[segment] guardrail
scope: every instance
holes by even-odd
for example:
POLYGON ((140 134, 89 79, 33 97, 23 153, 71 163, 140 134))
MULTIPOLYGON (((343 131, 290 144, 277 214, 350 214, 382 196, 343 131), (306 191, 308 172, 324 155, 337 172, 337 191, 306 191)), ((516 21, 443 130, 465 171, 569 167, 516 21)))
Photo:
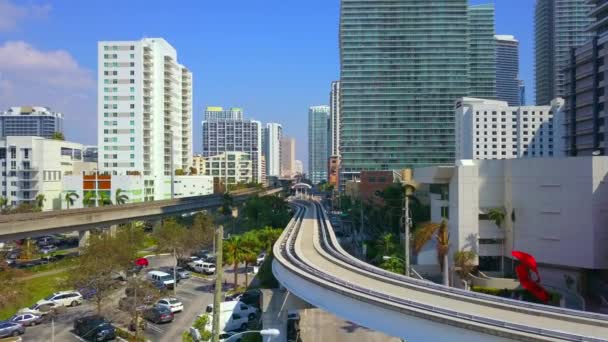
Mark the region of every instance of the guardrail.
MULTIPOLYGON (((463 319, 482 324, 520 332, 571 341, 584 341, 597 342, 605 340, 584 336, 539 328, 535 328, 519 324, 508 323, 475 315, 465 314, 451 310, 412 301, 405 299, 392 296, 362 287, 318 270, 307 264, 299 257, 295 251, 295 242, 299 232, 306 209, 300 207, 288 225, 280 244, 280 252, 283 257, 293 263, 299 268, 320 279, 339 285, 352 291, 361 293, 371 297, 379 298, 390 303, 417 309, 459 319, 463 319)), ((324 249, 338 259, 342 259, 343 255, 335 251, 330 245, 328 238, 329 230, 326 225, 325 214, 322 208, 320 208, 318 203, 315 203, 315 208, 317 212, 317 219, 320 224, 321 232, 318 236, 319 242, 324 249)), ((320 282, 312 277, 307 277, 312 281, 323 286, 320 282)), ((429 282, 423 281, 424 286, 428 286, 429 282)), ((348 259, 343 262, 350 262, 353 260, 348 259)), ((374 273, 378 270, 368 270, 374 273)), ((366 265, 360 265, 369 268, 366 265)))

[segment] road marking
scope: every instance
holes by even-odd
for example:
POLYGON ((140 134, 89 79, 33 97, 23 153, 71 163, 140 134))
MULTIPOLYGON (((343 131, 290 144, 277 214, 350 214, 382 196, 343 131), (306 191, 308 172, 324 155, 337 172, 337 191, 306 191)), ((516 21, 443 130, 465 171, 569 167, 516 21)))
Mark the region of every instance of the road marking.
POLYGON ((147 328, 149 328, 156 332, 161 333, 161 334, 164 333, 164 330, 155 325, 151 323, 148 323, 147 326, 147 328))

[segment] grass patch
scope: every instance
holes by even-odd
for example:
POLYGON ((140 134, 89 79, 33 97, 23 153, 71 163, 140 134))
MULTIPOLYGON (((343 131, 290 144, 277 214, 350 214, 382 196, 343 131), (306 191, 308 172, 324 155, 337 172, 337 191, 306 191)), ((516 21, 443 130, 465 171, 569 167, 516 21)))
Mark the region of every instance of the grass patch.
POLYGON ((146 249, 154 247, 156 247, 156 242, 152 234, 146 234, 144 238, 144 240, 142 244, 142 249, 146 249))
POLYGON ((67 268, 76 266, 78 262, 77 263, 78 257, 65 257, 67 258, 45 264, 36 266, 27 269, 27 273, 36 273, 50 271, 58 269, 67 268))
POLYGON ((25 281, 15 281, 15 287, 22 289, 22 292, 15 302, 0 308, 0 320, 6 319, 13 315, 19 309, 33 304, 37 301, 57 291, 64 289, 63 287, 68 275, 68 270, 60 273, 52 275, 40 277, 25 281))

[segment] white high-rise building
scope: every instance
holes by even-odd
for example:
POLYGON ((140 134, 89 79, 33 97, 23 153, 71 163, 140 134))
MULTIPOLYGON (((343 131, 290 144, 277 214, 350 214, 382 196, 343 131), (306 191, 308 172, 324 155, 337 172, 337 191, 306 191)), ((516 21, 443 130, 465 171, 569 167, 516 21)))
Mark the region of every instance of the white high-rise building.
POLYGON ((331 85, 330 100, 330 156, 339 156, 340 152, 339 147, 340 149, 340 81, 333 81, 331 85))
POLYGON ((264 153, 266 161, 266 172, 267 176, 281 176, 281 153, 282 125, 277 123, 267 123, 264 129, 264 153))
POLYGON ((502 101, 474 98, 461 98, 456 103, 455 111, 456 155, 456 160, 467 159, 507 159, 527 157, 545 157, 564 156, 563 138, 565 134, 564 129, 564 100, 560 98, 554 99, 549 106, 509 106, 507 102, 502 101))
POLYGON ((145 38, 137 41, 99 41, 98 46, 98 157, 100 170, 109 172, 114 175, 135 174, 157 177, 168 176, 177 169, 187 170, 191 164, 192 154, 192 73, 177 61, 177 51, 162 38, 145 38))
POLYGON ((295 166, 295 174, 298 175, 302 175, 304 172, 303 162, 300 160, 295 160, 294 164, 295 166))

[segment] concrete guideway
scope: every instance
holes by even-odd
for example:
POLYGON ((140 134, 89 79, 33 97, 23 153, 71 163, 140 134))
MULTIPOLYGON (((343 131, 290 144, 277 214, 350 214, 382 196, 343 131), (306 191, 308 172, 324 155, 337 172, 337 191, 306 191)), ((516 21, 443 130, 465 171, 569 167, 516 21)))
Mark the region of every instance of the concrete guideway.
MULTIPOLYGON (((210 195, 130 204, 78 209, 63 210, 35 213, 4 215, 0 216, 0 241, 4 241, 50 234, 62 233, 79 230, 84 231, 94 228, 114 225, 136 220, 148 219, 191 212, 220 206, 223 201, 223 194, 210 195)), ((242 202, 251 196, 275 194, 282 189, 261 190, 245 190, 231 193, 235 202, 242 202)))
POLYGON ((309 202, 298 202, 299 211, 275 246, 276 259, 273 270, 280 282, 292 292, 313 304, 359 324, 396 336, 417 341, 426 340, 500 340, 507 339, 551 341, 602 341, 608 339, 608 316, 590 314, 514 301, 448 288, 403 277, 386 277, 383 270, 376 271, 349 255, 341 249, 320 206, 309 202), (317 296, 313 291, 323 293, 317 296))

